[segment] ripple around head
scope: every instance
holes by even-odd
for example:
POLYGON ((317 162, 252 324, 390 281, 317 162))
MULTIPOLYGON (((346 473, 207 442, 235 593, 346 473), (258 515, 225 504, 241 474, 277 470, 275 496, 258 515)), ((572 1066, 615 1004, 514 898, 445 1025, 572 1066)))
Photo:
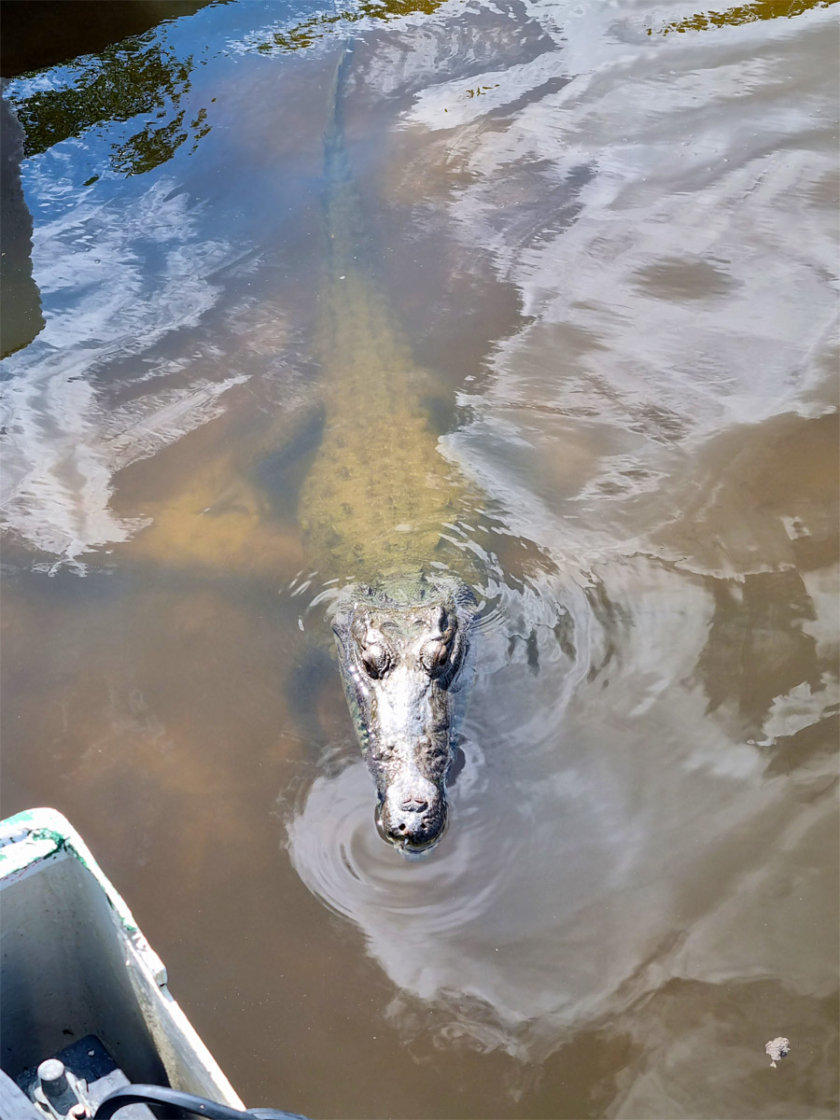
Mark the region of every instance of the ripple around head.
MULTIPOLYGON (((482 834, 481 824, 471 813, 459 813, 457 803, 451 808, 458 825, 445 833, 439 845, 427 854, 408 858, 380 838, 373 822, 374 796, 370 777, 361 758, 337 775, 316 779, 302 810, 288 825, 288 845, 293 866, 308 889, 333 910, 366 928, 387 918, 396 932, 422 931, 423 936, 440 935, 470 922, 480 915, 495 887, 494 861, 499 859, 498 843, 493 848, 482 834)), ((458 802, 456 792, 449 799, 458 802)))
MULTIPOLYGON (((292 864, 305 886, 332 911, 350 920, 364 932, 370 950, 397 984, 429 998, 458 984, 458 971, 470 960, 469 971, 497 958, 491 938, 508 939, 512 911, 508 899, 535 891, 540 900, 534 908, 535 937, 550 920, 539 887, 523 869, 544 861, 557 839, 555 822, 561 812, 576 811, 585 801, 573 779, 563 779, 564 752, 558 749, 558 730, 571 694, 589 669, 593 614, 581 576, 569 579, 539 569, 520 580, 488 562, 478 593, 480 602, 473 630, 476 667, 458 736, 467 760, 449 787, 449 826, 438 845, 428 853, 408 858, 381 839, 374 824, 375 790, 363 759, 359 756, 341 771, 316 778, 288 826, 288 850, 292 864)), ((318 585, 317 577, 307 583, 301 599, 309 600, 307 611, 329 613, 341 592, 337 583, 318 585)), ((574 852, 568 852, 560 879, 578 872, 574 852)))

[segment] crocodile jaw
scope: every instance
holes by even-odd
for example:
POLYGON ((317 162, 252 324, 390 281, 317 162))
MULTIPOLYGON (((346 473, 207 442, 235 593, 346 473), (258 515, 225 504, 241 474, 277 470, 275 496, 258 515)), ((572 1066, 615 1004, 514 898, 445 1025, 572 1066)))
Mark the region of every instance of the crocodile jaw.
POLYGON ((456 580, 447 578, 431 581, 421 580, 350 589, 333 620, 341 674, 359 742, 377 789, 376 823, 382 837, 407 853, 429 850, 440 838, 447 822, 446 779, 451 760, 457 697, 467 678, 468 631, 476 608, 472 592, 456 580))

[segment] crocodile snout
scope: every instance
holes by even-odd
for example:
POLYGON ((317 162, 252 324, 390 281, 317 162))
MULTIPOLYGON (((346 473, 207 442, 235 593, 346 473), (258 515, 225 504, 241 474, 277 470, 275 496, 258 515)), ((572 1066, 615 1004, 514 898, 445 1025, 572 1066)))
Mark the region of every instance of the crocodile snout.
POLYGON ((377 826, 384 839, 407 852, 417 852, 428 850, 440 839, 446 824, 446 802, 443 793, 436 790, 407 792, 396 790, 388 791, 378 807, 377 816, 377 826))

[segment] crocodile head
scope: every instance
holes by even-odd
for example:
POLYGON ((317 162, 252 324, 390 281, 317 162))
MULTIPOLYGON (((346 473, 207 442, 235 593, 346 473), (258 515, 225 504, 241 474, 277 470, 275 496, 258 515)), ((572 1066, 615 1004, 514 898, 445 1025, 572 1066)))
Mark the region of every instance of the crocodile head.
POLYGON ((456 698, 467 679, 468 630, 476 608, 474 595, 466 586, 452 579, 418 580, 352 589, 333 619, 341 674, 363 755, 376 784, 378 799, 375 819, 381 836, 407 853, 431 848, 441 836, 447 820, 446 779, 451 760, 456 717, 456 698))

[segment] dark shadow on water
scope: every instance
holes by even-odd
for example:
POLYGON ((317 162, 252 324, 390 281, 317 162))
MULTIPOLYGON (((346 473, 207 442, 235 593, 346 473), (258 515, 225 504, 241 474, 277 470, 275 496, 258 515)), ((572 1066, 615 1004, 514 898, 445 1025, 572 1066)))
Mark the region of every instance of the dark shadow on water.
POLYGON ((85 54, 97 53, 125 38, 142 34, 162 21, 191 15, 213 0, 107 0, 36 0, 4 0, 2 16, 3 35, 0 44, 0 73, 5 79, 59 64, 85 54))
POLYGON ((801 623, 817 617, 799 572, 789 571, 750 574, 733 586, 716 580, 711 589, 716 605, 707 643, 698 662, 698 671, 703 678, 712 713, 728 702, 732 703, 741 723, 740 732, 747 737, 760 737, 760 731, 774 698, 784 695, 802 683, 814 690, 821 688, 821 671, 814 638, 802 630, 801 623))
POLYGON ((25 200, 21 184, 20 165, 23 155, 24 135, 20 124, 4 96, 0 101, 2 116, 0 124, 0 236, 2 247, 2 264, 0 268, 0 303, 2 346, 0 357, 5 357, 28 345, 44 326, 38 287, 32 275, 32 219, 25 200))

